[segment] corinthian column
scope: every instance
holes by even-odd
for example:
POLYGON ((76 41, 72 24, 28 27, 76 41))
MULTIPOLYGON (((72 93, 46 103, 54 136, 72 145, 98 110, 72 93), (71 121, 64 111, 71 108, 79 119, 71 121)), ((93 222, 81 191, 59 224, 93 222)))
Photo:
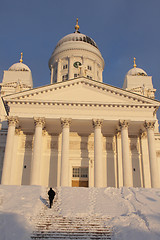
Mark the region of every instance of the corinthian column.
POLYGON ((51 65, 51 66, 51 79, 50 83, 53 84, 53 72, 54 74, 53 70, 54 72, 53 65, 51 65))
POLYGON ((33 156, 31 166, 31 179, 30 181, 31 185, 41 185, 41 179, 40 179, 42 168, 41 169, 42 163, 42 130, 44 126, 45 123, 44 118, 34 118, 35 128, 34 143, 33 152, 33 156))
POLYGON ((17 123, 18 125, 18 121, 17 117, 8 117, 8 130, 6 143, 4 159, 2 175, 2 178, 1 183, 7 185, 11 184, 10 179, 11 181, 11 172, 12 164, 13 146, 14 142, 15 128, 17 123))
POLYGON ((72 57, 68 57, 68 77, 69 81, 71 79, 73 79, 73 57, 71 56, 72 57))
POLYGON ((61 168, 60 181, 60 185, 63 186, 69 186, 69 168, 69 130, 71 122, 71 119, 61 119, 62 133, 62 139, 61 156, 61 168))
POLYGON ((62 79, 61 72, 61 66, 62 68, 61 63, 61 59, 59 59, 57 65, 57 82, 61 82, 62 81, 61 77, 62 79))
POLYGON ((97 119, 93 119, 92 121, 94 129, 94 187, 103 187, 104 179, 103 173, 104 169, 103 163, 102 150, 102 136, 101 132, 102 122, 104 121, 97 119))
POLYGON ((151 179, 151 187, 156 188, 160 187, 159 186, 159 178, 157 162, 156 156, 155 141, 154 131, 155 121, 145 121, 145 123, 144 125, 147 130, 148 142, 149 158, 150 165, 151 179))
POLYGON ((124 120, 120 120, 119 125, 121 129, 121 138, 122 150, 122 154, 123 172, 123 185, 126 187, 132 187, 133 185, 132 167, 132 164, 129 152, 129 147, 128 130, 128 122, 124 120))

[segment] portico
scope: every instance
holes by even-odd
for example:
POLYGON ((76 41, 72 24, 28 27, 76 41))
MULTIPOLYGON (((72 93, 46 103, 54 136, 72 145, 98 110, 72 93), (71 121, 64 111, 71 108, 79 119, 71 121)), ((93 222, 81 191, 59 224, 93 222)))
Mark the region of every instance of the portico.
MULTIPOLYGON (((28 146, 29 144, 26 137, 29 133, 33 138, 29 151, 32 153, 27 165, 24 162, 28 153, 23 149, 23 154, 19 159, 19 164, 21 167, 21 175, 28 171, 28 182, 33 185, 73 186, 73 181, 87 181, 89 187, 105 187, 110 186, 115 187, 126 186, 143 187, 144 183, 145 167, 146 163, 145 154, 141 147, 142 144, 148 152, 152 149, 154 142, 152 135, 154 132, 154 123, 151 121, 132 121, 119 119, 119 120, 112 121, 105 119, 85 119, 63 118, 54 119, 43 117, 26 118, 8 117, 9 122, 19 123, 21 134, 18 135, 18 143, 25 139, 24 146, 28 146), (80 176, 73 174, 75 167, 87 172, 85 178, 81 180, 80 176), (139 141, 140 137, 139 133, 142 128, 146 133, 148 143, 144 140, 139 141), (146 125, 153 125, 148 135, 146 129, 146 125), (117 129, 119 132, 120 140, 117 136, 117 129), (56 180, 51 176, 56 174, 56 180), (138 163, 135 169, 135 161, 138 163), (138 183, 134 180, 138 178, 138 183), (28 165, 31 165, 30 170, 28 165), (135 124, 137 130, 135 131, 135 124)), ((9 147, 5 151, 5 159, 4 166, 5 172, 12 174, 12 179, 14 174, 9 171, 11 165, 14 158, 17 158, 18 153, 14 151, 15 156, 9 156, 10 149, 15 148, 14 140, 15 132, 15 127, 19 125, 14 125, 12 133, 13 137, 9 147)), ((155 155, 151 152, 149 156, 149 167, 152 163, 153 167, 148 169, 148 173, 151 177, 150 182, 145 187, 155 186, 153 181, 157 182, 156 177, 158 178, 158 171, 155 173, 154 166, 155 162, 153 162, 155 155)), ((11 180, 10 174, 7 176, 7 185, 11 180)), ((22 182, 23 176, 21 180, 15 184, 26 184, 22 182)), ((7 139, 11 135, 9 126, 7 139)), ((3 179, 3 184, 6 184, 5 181, 4 174, 3 179)), ((21 151, 19 147, 18 152, 21 151)))

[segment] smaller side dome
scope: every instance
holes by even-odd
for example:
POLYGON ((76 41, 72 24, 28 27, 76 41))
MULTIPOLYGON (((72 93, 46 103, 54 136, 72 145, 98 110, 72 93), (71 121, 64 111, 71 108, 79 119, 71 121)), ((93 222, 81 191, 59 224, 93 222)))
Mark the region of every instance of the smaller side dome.
POLYGON ((16 92, 18 92, 26 90, 33 88, 33 84, 32 75, 31 71, 29 67, 23 63, 22 56, 23 58, 23 53, 21 53, 21 58, 18 63, 13 64, 8 70, 4 71, 3 80, 2 79, 1 95, 4 95, 13 94, 16 92))
POLYGON ((127 72, 126 76, 127 75, 136 76, 147 76, 147 74, 144 70, 140 68, 135 67, 131 69, 127 72))
POLYGON ((147 74, 143 69, 139 68, 138 69, 135 61, 136 59, 134 56, 134 64, 132 69, 131 69, 127 72, 126 77, 127 75, 136 76, 147 76, 147 74))
POLYGON ((11 66, 8 70, 9 71, 27 71, 31 72, 30 68, 26 65, 24 64, 23 63, 23 52, 21 52, 21 57, 19 61, 19 63, 16 63, 11 66))
POLYGON ((153 88, 152 79, 152 77, 147 75, 147 74, 143 69, 139 68, 137 68, 135 61, 136 58, 134 58, 134 63, 133 68, 128 71, 125 77, 123 85, 123 89, 125 89, 134 93, 145 96, 146 97, 154 99, 155 97, 155 93, 156 89, 153 88))
POLYGON ((30 68, 25 64, 24 64, 20 62, 18 63, 16 63, 11 66, 8 70, 9 71, 27 71, 31 72, 30 68))

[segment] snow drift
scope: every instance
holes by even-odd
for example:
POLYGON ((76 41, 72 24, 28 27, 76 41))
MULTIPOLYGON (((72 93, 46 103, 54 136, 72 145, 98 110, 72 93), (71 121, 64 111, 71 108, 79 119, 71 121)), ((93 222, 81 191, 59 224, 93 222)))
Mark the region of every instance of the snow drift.
POLYGON ((61 215, 68 217, 81 217, 96 216, 106 218, 109 225, 113 227, 114 235, 113 239, 133 240, 131 239, 144 240, 160 240, 160 189, 128 188, 75 188, 65 187, 56 189, 57 194, 56 196, 57 200, 55 204, 57 206, 52 209, 46 208, 47 194, 48 188, 37 186, 4 186, 0 185, 0 240, 25 240, 30 239, 30 236, 35 227, 35 220, 38 213, 45 207, 47 211, 56 211, 61 215))

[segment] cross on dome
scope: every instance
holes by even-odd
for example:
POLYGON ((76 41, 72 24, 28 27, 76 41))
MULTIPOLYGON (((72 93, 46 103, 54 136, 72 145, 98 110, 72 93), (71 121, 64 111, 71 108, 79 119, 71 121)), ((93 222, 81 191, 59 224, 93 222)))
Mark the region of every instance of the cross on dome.
POLYGON ((21 64, 23 62, 23 58, 22 60, 23 56, 23 52, 21 52, 21 57, 19 61, 21 64))
POLYGON ((136 58, 134 56, 134 63, 133 67, 136 68, 137 66, 135 62, 136 58))
POLYGON ((79 29, 80 28, 78 24, 78 19, 77 17, 76 22, 75 29, 77 33, 79 29))

